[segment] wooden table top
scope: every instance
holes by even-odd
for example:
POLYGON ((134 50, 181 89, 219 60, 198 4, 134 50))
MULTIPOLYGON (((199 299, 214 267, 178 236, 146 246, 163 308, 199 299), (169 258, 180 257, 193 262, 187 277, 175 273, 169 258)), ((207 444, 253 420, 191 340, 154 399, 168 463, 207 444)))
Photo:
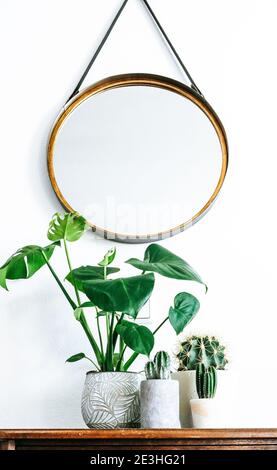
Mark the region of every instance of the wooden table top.
POLYGON ((84 429, 0 429, 0 440, 7 439, 97 439, 191 439, 271 439, 277 439, 277 428, 267 428, 245 429, 241 428, 231 429, 197 429, 187 428, 185 429, 124 429, 106 430, 84 429))

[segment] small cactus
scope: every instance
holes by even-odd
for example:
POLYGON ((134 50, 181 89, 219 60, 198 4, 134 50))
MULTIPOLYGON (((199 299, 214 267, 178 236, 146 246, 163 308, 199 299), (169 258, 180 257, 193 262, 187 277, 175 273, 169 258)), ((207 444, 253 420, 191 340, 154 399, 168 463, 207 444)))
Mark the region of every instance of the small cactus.
POLYGON ((207 369, 210 365, 217 369, 224 369, 228 361, 226 357, 225 346, 221 344, 215 336, 191 336, 180 343, 180 349, 177 355, 179 362, 178 371, 191 370, 195 370, 198 364, 203 364, 207 369))
POLYGON ((210 365, 207 369, 203 363, 197 365, 196 370, 196 385, 198 397, 201 399, 204 398, 214 398, 216 392, 217 384, 217 373, 215 367, 211 366, 210 365))
POLYGON ((150 361, 146 363, 145 368, 145 374, 147 379, 155 379, 156 377, 156 369, 154 361, 150 361))
POLYGON ((146 362, 145 369, 146 380, 155 379, 168 380, 170 377, 170 358, 167 352, 163 351, 159 351, 155 356, 153 361, 146 362))

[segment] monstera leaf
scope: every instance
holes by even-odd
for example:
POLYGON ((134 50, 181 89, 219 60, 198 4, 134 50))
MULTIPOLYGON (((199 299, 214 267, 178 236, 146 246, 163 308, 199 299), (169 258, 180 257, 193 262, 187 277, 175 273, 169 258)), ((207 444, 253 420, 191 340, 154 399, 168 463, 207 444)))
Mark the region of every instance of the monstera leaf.
POLYGON ((117 325, 116 329, 117 333, 121 336, 125 344, 135 352, 139 354, 143 354, 148 356, 152 350, 154 345, 154 338, 153 334, 147 327, 123 320, 117 325))
POLYGON ((105 254, 103 259, 97 264, 100 266, 106 266, 110 265, 113 261, 116 255, 116 249, 115 247, 111 249, 105 254))
POLYGON ((64 240, 72 242, 80 239, 83 234, 89 227, 86 221, 83 217, 76 213, 68 213, 62 214, 56 213, 50 222, 47 236, 49 240, 53 241, 64 240))
POLYGON ((198 299, 189 293, 183 292, 178 294, 177 294, 174 300, 174 308, 170 306, 169 315, 169 320, 177 335, 181 333, 184 329, 187 324, 193 319, 199 310, 200 306, 198 299))
POLYGON ((150 244, 146 250, 143 261, 133 258, 129 259, 126 263, 130 264, 136 268, 146 272, 149 271, 158 273, 166 277, 182 280, 186 280, 195 281, 199 283, 204 284, 201 278, 198 274, 188 263, 165 248, 157 244, 150 244))
MULTIPOLYGON (((77 285, 76 286, 79 291, 84 292, 82 284, 83 281, 98 280, 104 280, 104 274, 103 267, 95 266, 82 266, 73 270, 66 276, 66 280, 70 282, 73 286, 77 285)), ((106 267, 106 275, 112 274, 120 271, 120 269, 115 267, 106 267)))
POLYGON ((82 280, 82 288, 89 299, 100 309, 107 312, 119 312, 126 313, 135 319, 139 311, 148 300, 150 298, 154 285, 154 275, 150 273, 148 274, 125 278, 120 278, 112 280, 82 280))
POLYGON ((6 261, 6 262, 0 269, 0 286, 7 289, 6 280, 27 279, 31 277, 42 267, 46 264, 45 256, 48 261, 51 257, 56 246, 60 246, 60 242, 57 241, 43 248, 36 245, 32 245, 26 246, 20 249, 6 261), (44 252, 45 258, 43 255, 44 252))

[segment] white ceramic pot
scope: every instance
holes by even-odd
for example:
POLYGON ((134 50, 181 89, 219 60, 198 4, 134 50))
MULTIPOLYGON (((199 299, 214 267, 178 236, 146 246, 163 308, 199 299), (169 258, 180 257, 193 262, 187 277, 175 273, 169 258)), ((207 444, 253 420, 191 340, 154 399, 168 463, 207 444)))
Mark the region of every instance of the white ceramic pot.
POLYGON ((139 392, 141 377, 140 373, 124 372, 87 372, 82 398, 82 415, 85 422, 89 428, 102 429, 127 428, 133 428, 140 427, 140 415, 139 392))
POLYGON ((219 428, 224 427, 224 413, 223 402, 215 398, 201 399, 191 399, 190 402, 192 418, 193 428, 219 428))
POLYGON ((141 382, 141 428, 180 428, 179 411, 179 383, 175 380, 166 380, 155 379, 151 380, 145 380, 141 382))
MULTIPOLYGON (((195 371, 183 371, 171 374, 173 379, 178 380, 180 388, 180 416, 181 426, 185 428, 193 426, 190 403, 190 399, 198 399, 196 388, 196 384, 195 371)), ((234 376, 227 370, 217 370, 217 378, 218 376, 217 386, 216 399, 220 401, 228 402, 228 409, 225 409, 225 423, 224 427, 228 427, 232 426, 232 404, 234 396, 234 376)))

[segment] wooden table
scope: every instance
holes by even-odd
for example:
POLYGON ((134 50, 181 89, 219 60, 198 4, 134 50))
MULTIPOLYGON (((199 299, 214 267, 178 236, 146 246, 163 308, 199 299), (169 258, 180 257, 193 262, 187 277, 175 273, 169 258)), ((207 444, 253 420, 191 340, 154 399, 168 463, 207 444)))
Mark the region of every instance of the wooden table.
POLYGON ((7 450, 250 450, 277 450, 277 429, 180 429, 146 430, 140 429, 108 430, 59 429, 45 430, 35 429, 31 430, 23 429, 17 430, 0 430, 0 450, 7 450))

